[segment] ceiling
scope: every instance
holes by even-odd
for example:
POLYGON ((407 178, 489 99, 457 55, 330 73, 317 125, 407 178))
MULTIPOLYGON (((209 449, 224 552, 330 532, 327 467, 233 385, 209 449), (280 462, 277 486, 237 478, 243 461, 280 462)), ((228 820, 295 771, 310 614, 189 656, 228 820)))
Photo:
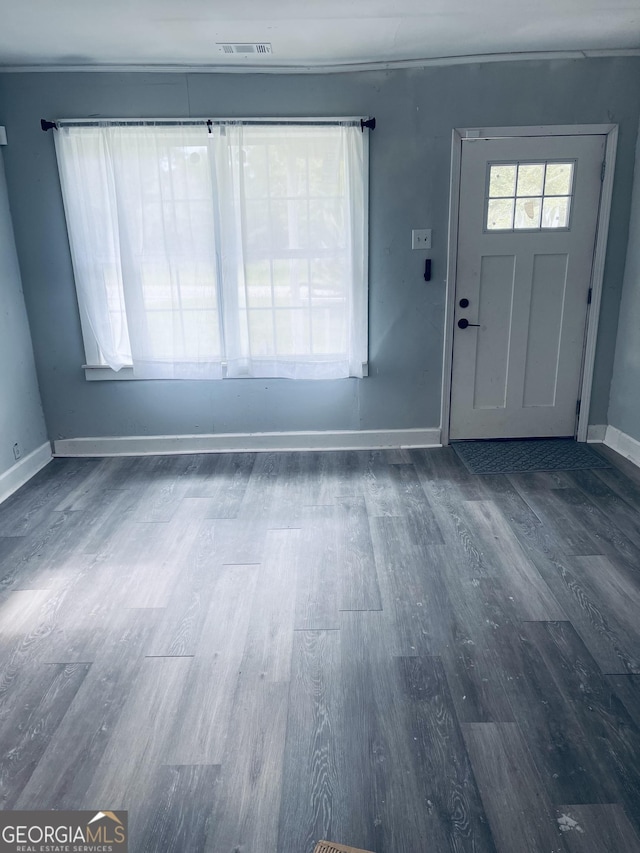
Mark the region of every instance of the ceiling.
POLYGON ((0 66, 206 66, 278 68, 400 62, 511 53, 640 49, 640 0, 394 0, 183 0, 0 0, 0 66), (272 44, 272 55, 224 55, 217 45, 222 42, 266 42, 272 44))

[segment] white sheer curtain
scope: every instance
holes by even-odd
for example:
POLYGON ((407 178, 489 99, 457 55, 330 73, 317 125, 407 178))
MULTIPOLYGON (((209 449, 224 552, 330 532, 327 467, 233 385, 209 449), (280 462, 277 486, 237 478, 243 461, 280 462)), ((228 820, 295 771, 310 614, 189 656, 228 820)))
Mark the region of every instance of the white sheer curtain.
POLYGON ((223 360, 229 377, 249 376, 315 379, 361 376, 367 348, 366 187, 364 140, 359 124, 321 125, 285 125, 221 123, 208 132, 205 126, 142 126, 120 125, 62 127, 56 134, 56 147, 80 307, 105 363, 115 370, 132 363, 135 375, 142 378, 221 378, 223 360))
POLYGON ((365 166, 363 134, 359 125, 247 125, 230 123, 218 127, 213 137, 218 191, 216 197, 221 225, 220 244, 225 291, 225 319, 227 375, 321 379, 362 376, 366 353, 366 251, 365 166))
POLYGON ((222 378, 222 361, 211 162, 206 131, 202 127, 114 126, 98 127, 62 127, 55 137, 79 302, 93 332, 104 361, 115 370, 132 363, 135 375, 141 378, 222 378))

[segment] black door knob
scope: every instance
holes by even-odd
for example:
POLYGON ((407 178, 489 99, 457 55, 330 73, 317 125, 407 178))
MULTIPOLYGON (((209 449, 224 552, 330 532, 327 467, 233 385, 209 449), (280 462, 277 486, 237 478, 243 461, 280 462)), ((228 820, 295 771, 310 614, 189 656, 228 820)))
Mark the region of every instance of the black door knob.
POLYGON ((467 308, 469 305, 469 300, 466 298, 461 298, 459 302, 459 306, 462 308, 467 308))
POLYGON ((461 329, 465 329, 472 326, 475 327, 480 327, 480 324, 476 324, 470 323, 469 322, 466 318, 461 318, 458 322, 457 326, 461 329))

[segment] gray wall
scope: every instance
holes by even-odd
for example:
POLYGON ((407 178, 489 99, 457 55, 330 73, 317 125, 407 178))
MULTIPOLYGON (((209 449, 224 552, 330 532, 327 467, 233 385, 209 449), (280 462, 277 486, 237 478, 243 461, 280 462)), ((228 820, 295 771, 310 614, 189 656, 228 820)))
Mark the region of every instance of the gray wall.
POLYGON ((636 164, 633 185, 633 194, 628 247, 620 311, 617 342, 612 380, 608 423, 640 441, 640 135, 636 151, 636 164))
POLYGON ((25 306, 10 214, 2 153, 0 148, 0 366, 0 476, 14 465, 13 444, 18 442, 24 456, 42 445, 47 438, 35 369, 33 353, 25 306))
POLYGON ((451 130, 457 126, 595 123, 617 122, 621 130, 591 417, 591 423, 605 423, 625 257, 635 141, 638 127, 640 59, 604 58, 591 60, 513 62, 325 75, 54 73, 0 74, 0 102, 11 139, 7 152, 10 197, 47 424, 51 439, 79 436, 322 429, 359 429, 433 427, 439 425, 451 130), (235 380, 216 382, 86 382, 81 369, 83 350, 51 133, 41 133, 38 119, 93 116, 182 116, 339 115, 375 114, 379 125, 370 138, 370 375, 367 379, 311 383, 285 381, 235 380), (426 284, 422 277, 423 254, 409 249, 412 227, 433 228, 433 281, 426 284))

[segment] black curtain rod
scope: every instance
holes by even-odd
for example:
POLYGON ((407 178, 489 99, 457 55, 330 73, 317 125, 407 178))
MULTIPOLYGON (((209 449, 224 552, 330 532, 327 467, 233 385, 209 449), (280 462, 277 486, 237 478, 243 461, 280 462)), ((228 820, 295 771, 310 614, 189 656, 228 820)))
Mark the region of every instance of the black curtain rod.
MULTIPOLYGON (((111 121, 106 119, 92 121, 64 122, 62 126, 73 127, 98 127, 105 123, 124 126, 206 126, 210 134, 213 124, 218 123, 211 120, 169 120, 165 121, 161 120, 156 121, 134 120, 111 121)), ((283 119, 278 121, 240 120, 236 123, 253 126, 267 126, 272 124, 316 126, 339 125, 341 121, 306 121, 290 119, 283 119)), ((368 119, 360 119, 360 126, 363 133, 365 128, 374 130, 376 126, 376 119, 375 117, 368 119)), ((59 129, 60 125, 56 122, 40 119, 41 130, 45 132, 52 129, 59 129)), ((234 119, 229 119, 227 123, 233 123, 234 119)))

